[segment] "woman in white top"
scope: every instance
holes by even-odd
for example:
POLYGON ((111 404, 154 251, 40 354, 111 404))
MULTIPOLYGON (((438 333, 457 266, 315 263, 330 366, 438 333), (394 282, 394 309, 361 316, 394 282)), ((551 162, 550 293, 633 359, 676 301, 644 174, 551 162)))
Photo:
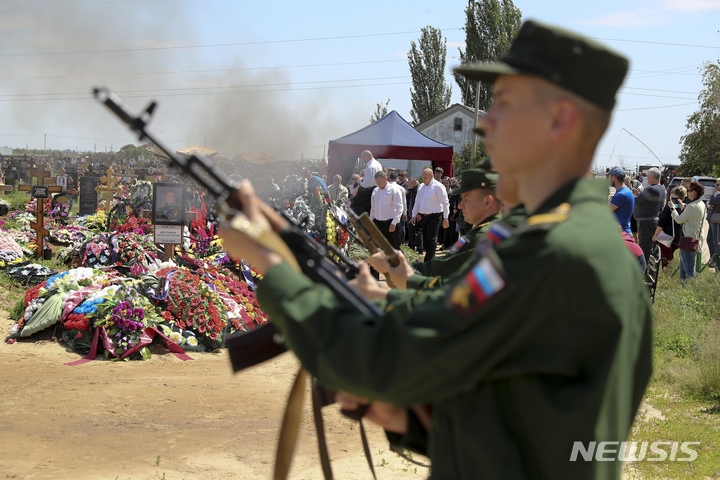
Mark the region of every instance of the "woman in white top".
MULTIPOLYGON (((694 238, 701 242, 703 221, 706 215, 706 207, 704 203, 701 199, 704 193, 704 187, 696 182, 692 182, 688 190, 687 195, 688 203, 684 203, 680 200, 676 200, 681 211, 679 214, 671 199, 668 203, 671 213, 675 222, 682 225, 682 236, 694 238)), ((680 277, 683 281, 690 277, 695 277, 695 264, 697 252, 693 252, 684 250, 680 250, 680 277)))

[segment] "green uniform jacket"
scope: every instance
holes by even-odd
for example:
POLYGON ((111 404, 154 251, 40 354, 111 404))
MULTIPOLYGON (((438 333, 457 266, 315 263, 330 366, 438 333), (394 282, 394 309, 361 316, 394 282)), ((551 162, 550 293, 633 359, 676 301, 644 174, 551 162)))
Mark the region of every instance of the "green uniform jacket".
POLYGON ((619 478, 620 462, 569 462, 574 442, 625 441, 651 373, 651 315, 647 291, 635 261, 622 242, 600 183, 580 179, 560 189, 527 222, 551 223, 549 228, 529 228, 496 245, 505 286, 478 301, 469 275, 447 289, 446 298, 428 302, 408 316, 398 314, 390 303, 381 320, 370 319, 339 303, 329 290, 283 264, 270 268, 258 289, 258 300, 307 370, 325 386, 402 406, 433 403, 432 424, 428 448, 434 479, 562 479, 619 478), (572 208, 566 220, 557 222, 552 212, 567 202, 572 208))
MULTIPOLYGON (((467 236, 468 241, 458 253, 451 256, 438 259, 434 258, 428 262, 419 264, 432 267, 435 262, 446 261, 437 268, 429 268, 425 270, 418 270, 419 273, 407 278, 407 289, 417 289, 436 288, 449 281, 455 281, 457 276, 463 274, 473 266, 476 260, 474 256, 477 245, 485 238, 485 234, 490 230, 497 216, 493 216, 470 232, 467 236), (473 237, 469 236, 473 232, 477 232, 473 237)), ((507 215, 502 218, 503 223, 513 228, 518 226, 527 216, 524 206, 520 205, 511 210, 507 215)))
MULTIPOLYGON (((478 225, 470 230, 465 237, 466 243, 455 253, 448 253, 444 257, 434 258, 426 262, 416 262, 411 265, 417 271, 419 275, 429 277, 440 276, 444 277, 456 273, 461 266, 471 257, 478 242, 483 238, 491 223, 496 219, 497 215, 492 215, 484 220, 478 225)), ((408 288, 416 288, 409 284, 408 288)))

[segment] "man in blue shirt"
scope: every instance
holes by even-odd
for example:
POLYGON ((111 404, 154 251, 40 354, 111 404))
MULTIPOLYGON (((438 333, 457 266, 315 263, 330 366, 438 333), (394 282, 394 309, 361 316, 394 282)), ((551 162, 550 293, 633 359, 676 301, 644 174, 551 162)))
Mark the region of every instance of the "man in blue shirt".
POLYGON ((635 203, 635 198, 631 190, 623 184, 626 175, 623 169, 619 167, 613 167, 608 174, 616 191, 614 195, 610 200, 610 208, 614 212, 623 231, 632 235, 630 223, 635 203))

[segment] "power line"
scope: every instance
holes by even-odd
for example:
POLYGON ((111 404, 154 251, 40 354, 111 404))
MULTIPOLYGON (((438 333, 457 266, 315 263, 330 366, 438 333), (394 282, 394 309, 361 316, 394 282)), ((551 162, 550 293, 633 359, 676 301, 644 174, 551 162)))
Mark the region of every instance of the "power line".
MULTIPOLYGON (((199 87, 184 87, 157 89, 148 88, 137 90, 116 90, 118 94, 134 93, 157 92, 189 91, 204 90, 235 89, 240 89, 262 87, 289 86, 298 85, 316 84, 346 82, 370 81, 381 80, 389 80, 405 78, 410 78, 407 76, 394 76, 390 77, 380 77, 356 79, 324 80, 318 81, 297 82, 267 83, 248 85, 205 86, 199 87)), ((62 93, 10 94, 4 95, 0 95, 0 97, 35 96, 50 96, 73 95, 83 95, 83 92, 66 92, 62 93)))
POLYGON ((671 46, 675 46, 697 48, 716 49, 720 49, 720 46, 703 45, 691 44, 685 44, 665 42, 649 41, 640 40, 624 39, 607 38, 599 37, 590 37, 596 40, 607 41, 612 41, 632 43, 649 44, 656 45, 671 46))
POLYGON ((54 3, 44 3, 34 4, 30 3, 14 4, 4 5, 5 8, 14 8, 21 7, 26 8, 56 6, 88 5, 100 5, 122 3, 142 3, 151 2, 157 0, 103 0, 105 1, 89 2, 76 2, 54 3))
MULTIPOLYGON (((336 40, 377 37, 416 34, 420 32, 418 29, 412 31, 366 34, 350 35, 326 37, 316 37, 295 39, 269 40, 227 43, 158 47, 125 48, 121 49, 95 50, 52 52, 40 52, 0 54, 0 57, 15 57, 32 56, 55 55, 86 54, 103 53, 103 54, 112 53, 177 50, 184 49, 207 48, 262 45, 272 44, 295 43, 318 41, 336 40)), ((459 28, 441 29, 444 30, 462 30, 459 28)))
POLYGON ((657 109, 670 108, 682 106, 694 105, 698 102, 690 102, 692 103, 687 103, 670 105, 650 107, 637 108, 625 109, 619 109, 613 110, 617 112, 629 111, 648 110, 657 109))
MULTIPOLYGON (((259 45, 338 40, 417 34, 419 30, 392 32, 322 37, 314 37, 295 39, 268 40, 209 44, 204 44, 156 47, 145 47, 101 50, 86 50, 51 52, 33 52, 0 54, 0 57, 11 57, 79 54, 108 53, 117 53, 151 51, 159 51, 185 49, 259 45)), ((695 48, 720 49, 720 46, 701 45, 626 39, 593 37, 598 40, 669 46, 675 46, 695 48)), ((463 30, 462 26, 452 28, 441 28, 442 31, 450 31, 463 30)))
MULTIPOLYGON (((151 95, 154 97, 174 97, 191 96, 214 95, 244 94, 251 93, 277 92, 288 91, 315 90, 367 87, 397 85, 407 85, 411 82, 390 82, 388 83, 378 83, 372 84, 327 86, 294 88, 259 90, 251 90, 224 92, 207 92, 185 93, 161 93, 151 95)), ((0 99, 0 102, 18 102, 41 101, 51 101, 58 100, 62 101, 69 100, 91 100, 90 94, 79 97, 35 98, 5 99, 0 99)), ((132 94, 128 95, 123 95, 124 98, 147 98, 150 94, 137 95, 132 94)))
POLYGON ((114 73, 84 74, 68 75, 17 76, 18 77, 0 77, 0 80, 33 79, 49 79, 72 78, 103 77, 137 76, 148 75, 194 74, 197 73, 223 73, 239 71, 268 70, 275 70, 297 68, 330 67, 339 66, 403 62, 407 62, 407 59, 395 59, 393 60, 380 60, 349 62, 328 63, 314 64, 294 65, 278 67, 250 67, 227 69, 187 70, 146 72, 126 73, 128 72, 114 73))

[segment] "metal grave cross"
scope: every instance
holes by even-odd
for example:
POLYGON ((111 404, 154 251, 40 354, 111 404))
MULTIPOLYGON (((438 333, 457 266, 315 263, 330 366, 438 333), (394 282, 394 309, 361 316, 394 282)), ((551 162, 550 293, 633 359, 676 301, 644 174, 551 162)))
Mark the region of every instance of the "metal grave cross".
POLYGON ((51 175, 50 171, 45 170, 44 166, 40 165, 36 170, 31 172, 31 176, 37 178, 37 185, 20 185, 17 190, 30 192, 32 197, 36 198, 37 208, 37 217, 36 222, 31 222, 30 226, 36 233, 37 255, 42 257, 44 248, 44 238, 49 236, 49 231, 44 228, 44 199, 48 198, 53 193, 61 193, 62 187, 52 184, 48 184, 47 179, 51 175))

